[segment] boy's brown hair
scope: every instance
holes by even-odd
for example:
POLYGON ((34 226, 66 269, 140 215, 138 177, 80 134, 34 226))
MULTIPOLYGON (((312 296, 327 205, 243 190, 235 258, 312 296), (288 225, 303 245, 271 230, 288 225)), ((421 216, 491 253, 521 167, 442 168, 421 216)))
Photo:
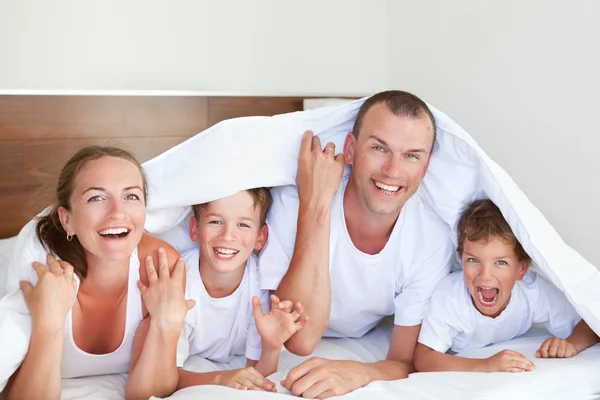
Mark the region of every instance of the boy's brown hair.
POLYGON ((514 244, 514 251, 519 261, 531 261, 529 256, 518 241, 509 225, 504 218, 499 208, 489 199, 475 201, 469 205, 460 218, 457 230, 458 238, 458 246, 457 250, 461 257, 464 249, 464 241, 467 240, 474 242, 482 240, 487 241, 494 238, 502 239, 505 243, 510 243, 514 244))
MULTIPOLYGON (((260 216, 259 218, 260 224, 259 228, 261 228, 266 224, 266 220, 268 212, 272 203, 272 197, 270 191, 266 188, 262 187, 260 188, 256 188, 245 190, 250 194, 253 199, 254 208, 259 207, 260 212, 260 216)), ((210 203, 211 202, 199 204, 192 206, 192 207, 195 216, 197 220, 200 216, 201 209, 210 203)))

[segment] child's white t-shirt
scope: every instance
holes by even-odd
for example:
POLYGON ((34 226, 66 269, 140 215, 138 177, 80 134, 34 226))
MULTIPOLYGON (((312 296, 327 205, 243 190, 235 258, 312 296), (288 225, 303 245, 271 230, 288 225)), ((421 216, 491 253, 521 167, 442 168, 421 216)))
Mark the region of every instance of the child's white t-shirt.
MULTIPOLYGON (((334 337, 360 337, 376 326, 384 316, 395 314, 395 325, 412 326, 420 324, 428 305, 430 297, 439 281, 449 273, 454 254, 448 226, 436 215, 423 204, 418 193, 412 196, 404 206, 385 247, 379 254, 371 255, 361 252, 353 245, 347 230, 343 206, 343 197, 348 180, 347 176, 342 182, 331 203, 330 274, 332 303, 329 324, 323 336, 334 337)), ((262 289, 275 290, 288 268, 293 252, 297 227, 297 218, 299 202, 297 188, 293 186, 277 187, 272 190, 273 203, 268 216, 269 234, 267 243, 259 258, 260 283, 262 289)))
POLYGON ((552 335, 564 339, 570 335, 573 329, 581 319, 564 294, 551 283, 532 271, 528 271, 522 280, 515 283, 509 303, 504 311, 498 317, 493 318, 482 315, 473 304, 471 296, 464 280, 463 271, 457 271, 449 275, 438 285, 432 298, 429 312, 423 321, 418 342, 442 353, 450 349, 454 354, 513 339, 527 332, 534 323, 543 323, 552 335))
POLYGON ((199 270, 199 249, 195 248, 183 254, 187 270, 186 299, 192 299, 196 301, 194 308, 187 313, 180 338, 177 347, 177 366, 181 367, 189 355, 193 355, 219 362, 228 362, 236 355, 244 354, 248 359, 259 360, 261 353, 261 338, 256 328, 253 315, 251 299, 254 295, 260 298, 263 311, 267 312, 269 308, 269 292, 260 290, 258 279, 257 258, 253 253, 248 260, 242 280, 238 288, 229 296, 222 298, 213 298, 209 296, 202 281, 199 270))

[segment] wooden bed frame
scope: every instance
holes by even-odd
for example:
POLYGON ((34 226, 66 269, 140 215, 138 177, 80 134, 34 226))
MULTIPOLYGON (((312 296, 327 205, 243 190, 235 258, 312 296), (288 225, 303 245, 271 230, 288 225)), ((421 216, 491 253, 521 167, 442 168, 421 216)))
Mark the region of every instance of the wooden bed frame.
POLYGON ((222 120, 237 117, 257 115, 266 116, 303 110, 303 97, 222 97, 200 96, 85 96, 1 95, 0 100, 0 239, 17 235, 21 228, 36 214, 53 201, 55 185, 61 168, 68 158, 83 146, 91 144, 105 144, 116 145, 131 151, 142 163, 222 120))

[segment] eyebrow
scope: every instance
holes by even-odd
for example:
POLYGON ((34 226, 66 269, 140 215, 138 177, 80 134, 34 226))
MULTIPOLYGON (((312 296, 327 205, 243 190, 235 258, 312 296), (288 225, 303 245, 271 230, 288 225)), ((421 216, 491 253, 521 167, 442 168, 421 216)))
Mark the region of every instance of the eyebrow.
MULTIPOLYGON (((90 187, 81 193, 84 194, 90 191, 100 191, 104 192, 108 191, 104 188, 100 187, 90 187)), ((142 188, 136 185, 132 186, 129 186, 123 189, 123 191, 128 191, 133 189, 137 189, 138 190, 143 191, 142 188)))
MULTIPOLYGON (((390 148, 389 144, 377 136, 373 134, 372 134, 370 135, 369 135, 368 139, 373 139, 379 142, 385 146, 390 148)), ((427 153, 427 150, 422 148, 416 148, 414 149, 410 149, 405 151, 405 153, 427 153)))

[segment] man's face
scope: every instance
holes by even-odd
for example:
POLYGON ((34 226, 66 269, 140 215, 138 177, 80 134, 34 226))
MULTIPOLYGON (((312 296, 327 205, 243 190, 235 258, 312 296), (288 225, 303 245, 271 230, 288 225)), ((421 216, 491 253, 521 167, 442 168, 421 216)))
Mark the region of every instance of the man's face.
POLYGON ((352 169, 349 183, 357 193, 360 204, 373 213, 384 215, 398 215, 405 202, 416 192, 427 170, 434 134, 432 123, 426 114, 416 118, 397 116, 390 112, 383 102, 371 107, 364 116, 357 139, 352 131, 347 136, 344 147, 345 163, 352 165, 352 169))

